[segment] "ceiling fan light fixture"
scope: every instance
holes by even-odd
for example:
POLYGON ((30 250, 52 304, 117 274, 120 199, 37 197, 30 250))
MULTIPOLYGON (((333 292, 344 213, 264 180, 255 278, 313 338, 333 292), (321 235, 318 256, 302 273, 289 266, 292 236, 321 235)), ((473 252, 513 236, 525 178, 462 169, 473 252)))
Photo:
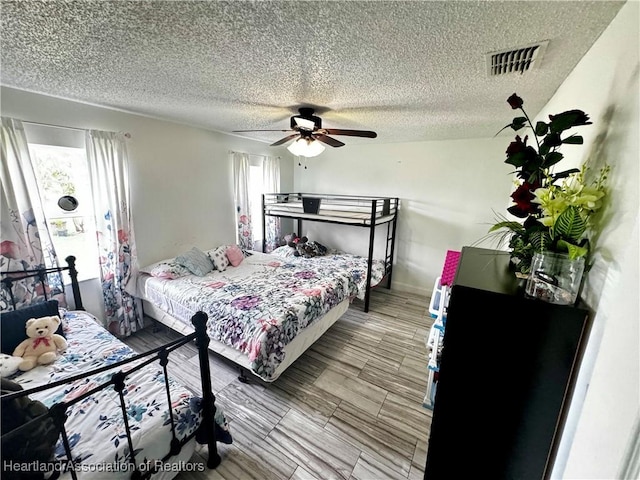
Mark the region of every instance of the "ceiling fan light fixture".
POLYGON ((322 120, 320 117, 313 115, 315 109, 308 107, 303 107, 299 108, 300 114, 290 117, 291 130, 236 130, 233 132, 243 132, 278 131, 291 133, 269 145, 274 147, 283 145, 295 139, 295 141, 287 148, 293 154, 297 156, 313 157, 318 155, 324 151, 325 145, 333 147, 341 147, 346 144, 330 136, 331 135, 342 135, 369 138, 376 138, 377 134, 372 131, 345 129, 324 129, 322 126, 322 120))
POLYGON ((287 148, 292 154, 298 156, 313 157, 318 155, 324 151, 325 147, 319 142, 314 139, 300 137, 289 146, 287 148))
POLYGON ((306 119, 299 117, 294 117, 295 122, 298 127, 304 130, 312 131, 314 130, 316 126, 313 120, 306 119))

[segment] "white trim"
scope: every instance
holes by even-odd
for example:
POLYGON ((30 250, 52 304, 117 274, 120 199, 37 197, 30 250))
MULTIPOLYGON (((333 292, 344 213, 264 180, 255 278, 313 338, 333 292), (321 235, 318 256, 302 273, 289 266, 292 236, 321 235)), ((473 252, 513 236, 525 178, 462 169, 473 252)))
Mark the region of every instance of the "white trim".
POLYGON ((626 450, 622 460, 617 478, 624 480, 635 480, 640 479, 640 413, 637 413, 634 424, 626 450))

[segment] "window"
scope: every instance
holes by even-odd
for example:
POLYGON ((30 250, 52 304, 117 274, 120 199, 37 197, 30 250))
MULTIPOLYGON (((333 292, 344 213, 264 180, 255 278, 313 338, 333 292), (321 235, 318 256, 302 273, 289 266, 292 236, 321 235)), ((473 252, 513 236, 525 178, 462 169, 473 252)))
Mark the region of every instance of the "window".
POLYGON ((85 149, 83 148, 33 143, 29 143, 30 154, 43 203, 44 213, 48 223, 54 246, 60 263, 64 265, 64 259, 70 255, 75 255, 79 280, 99 277, 98 256, 90 181, 85 149), (58 205, 58 199, 64 195, 73 195, 78 201, 78 208, 70 212, 62 210, 58 205))

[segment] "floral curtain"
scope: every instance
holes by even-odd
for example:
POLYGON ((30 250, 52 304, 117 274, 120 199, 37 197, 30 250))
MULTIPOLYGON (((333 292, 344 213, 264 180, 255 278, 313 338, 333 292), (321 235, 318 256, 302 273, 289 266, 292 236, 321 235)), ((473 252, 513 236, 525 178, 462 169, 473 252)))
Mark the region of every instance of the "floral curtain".
POLYGON ((99 255, 101 280, 105 305, 107 328, 113 333, 120 336, 127 336, 143 327, 142 309, 139 299, 134 298, 137 267, 137 262, 132 218, 130 206, 130 192, 128 174, 128 158, 125 138, 121 133, 92 131, 86 133, 86 145, 94 204, 99 255))
MULTIPOLYGON (((266 156, 263 161, 263 183, 264 193, 280 193, 280 157, 272 157, 266 156)), ((270 216, 266 218, 264 235, 266 242, 266 252, 270 252, 279 246, 281 238, 281 222, 279 217, 274 217, 270 216)))
POLYGON ((248 185, 249 181, 249 157, 247 153, 232 152, 231 154, 233 165, 234 184, 235 208, 237 231, 237 243, 242 247, 248 249, 253 249, 253 243, 251 221, 249 191, 248 185))
MULTIPOLYGON (((33 166, 30 158, 27 140, 22 123, 18 120, 2 117, 1 122, 0 148, 1 152, 1 184, 0 271, 30 270, 59 266, 46 220, 33 166)), ((62 276, 57 273, 49 275, 45 286, 35 277, 15 282, 13 290, 17 308, 44 301, 45 290, 49 299, 56 299, 61 306, 66 306, 62 276)), ((3 289, 0 293, 0 311, 10 309, 10 294, 3 289)))

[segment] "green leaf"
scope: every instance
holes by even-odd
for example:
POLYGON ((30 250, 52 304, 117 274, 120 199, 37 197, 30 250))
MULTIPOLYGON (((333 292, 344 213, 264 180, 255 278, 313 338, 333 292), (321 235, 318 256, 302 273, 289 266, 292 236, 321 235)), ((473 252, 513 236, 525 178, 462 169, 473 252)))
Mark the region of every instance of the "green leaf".
POLYGON ((572 261, 580 257, 588 255, 588 249, 584 247, 581 247, 563 240, 558 240, 558 247, 568 250, 569 257, 572 261))
POLYGON ((549 126, 551 133, 559 133, 572 127, 577 123, 578 116, 570 112, 564 112, 553 117, 550 122, 549 126))
POLYGON ((489 229, 489 233, 500 229, 505 228, 515 232, 524 232, 524 228, 522 224, 518 222, 514 221, 504 221, 495 224, 489 229))
POLYGON ((552 178, 554 182, 559 179, 565 178, 574 173, 578 173, 581 170, 577 168, 573 168, 568 170, 551 175, 552 178))
POLYGON ((548 130, 548 125, 544 122, 540 121, 536 123, 535 131, 536 135, 541 136, 543 136, 547 134, 548 130))
POLYGON ((545 158, 544 164, 545 168, 551 167, 561 161, 564 157, 562 153, 555 151, 547 154, 545 158))
POLYGON ((558 216, 558 217, 553 227, 555 235, 574 241, 578 241, 586 229, 586 223, 579 213, 578 209, 574 206, 570 206, 558 216))
POLYGON ((543 142, 539 150, 540 155, 546 155, 549 151, 551 147, 549 144, 543 142))
POLYGON ((548 148, 551 148, 558 147, 563 144, 560 135, 557 133, 548 133, 550 134, 546 135, 542 143, 544 145, 548 146, 548 148))
POLYGON ((525 152, 518 152, 508 157, 505 161, 505 163, 510 164, 516 167, 517 168, 521 167, 525 164, 526 160, 526 156, 525 152))
POLYGON ((531 233, 530 238, 529 236, 531 242, 534 247, 535 251, 540 252, 548 249, 552 242, 551 236, 549 235, 548 231, 540 229, 531 233))
POLYGON ((587 114, 580 110, 571 110, 555 115, 550 115, 550 119, 549 128, 551 133, 559 133, 571 127, 585 125, 590 125, 591 123, 587 114))
POLYGON ((494 136, 495 137, 499 134, 504 130, 511 127, 511 124, 507 124, 509 125, 506 125, 497 132, 494 136))
POLYGON ((526 117, 515 117, 512 122, 511 124, 511 128, 517 131, 518 130, 526 126, 527 121, 526 117))
POLYGON ((579 135, 574 134, 562 140, 563 145, 564 144, 583 144, 583 137, 579 135))
POLYGON ((544 172, 540 169, 537 169, 529 173, 526 179, 529 184, 533 184, 537 182, 542 182, 544 176, 544 172))

